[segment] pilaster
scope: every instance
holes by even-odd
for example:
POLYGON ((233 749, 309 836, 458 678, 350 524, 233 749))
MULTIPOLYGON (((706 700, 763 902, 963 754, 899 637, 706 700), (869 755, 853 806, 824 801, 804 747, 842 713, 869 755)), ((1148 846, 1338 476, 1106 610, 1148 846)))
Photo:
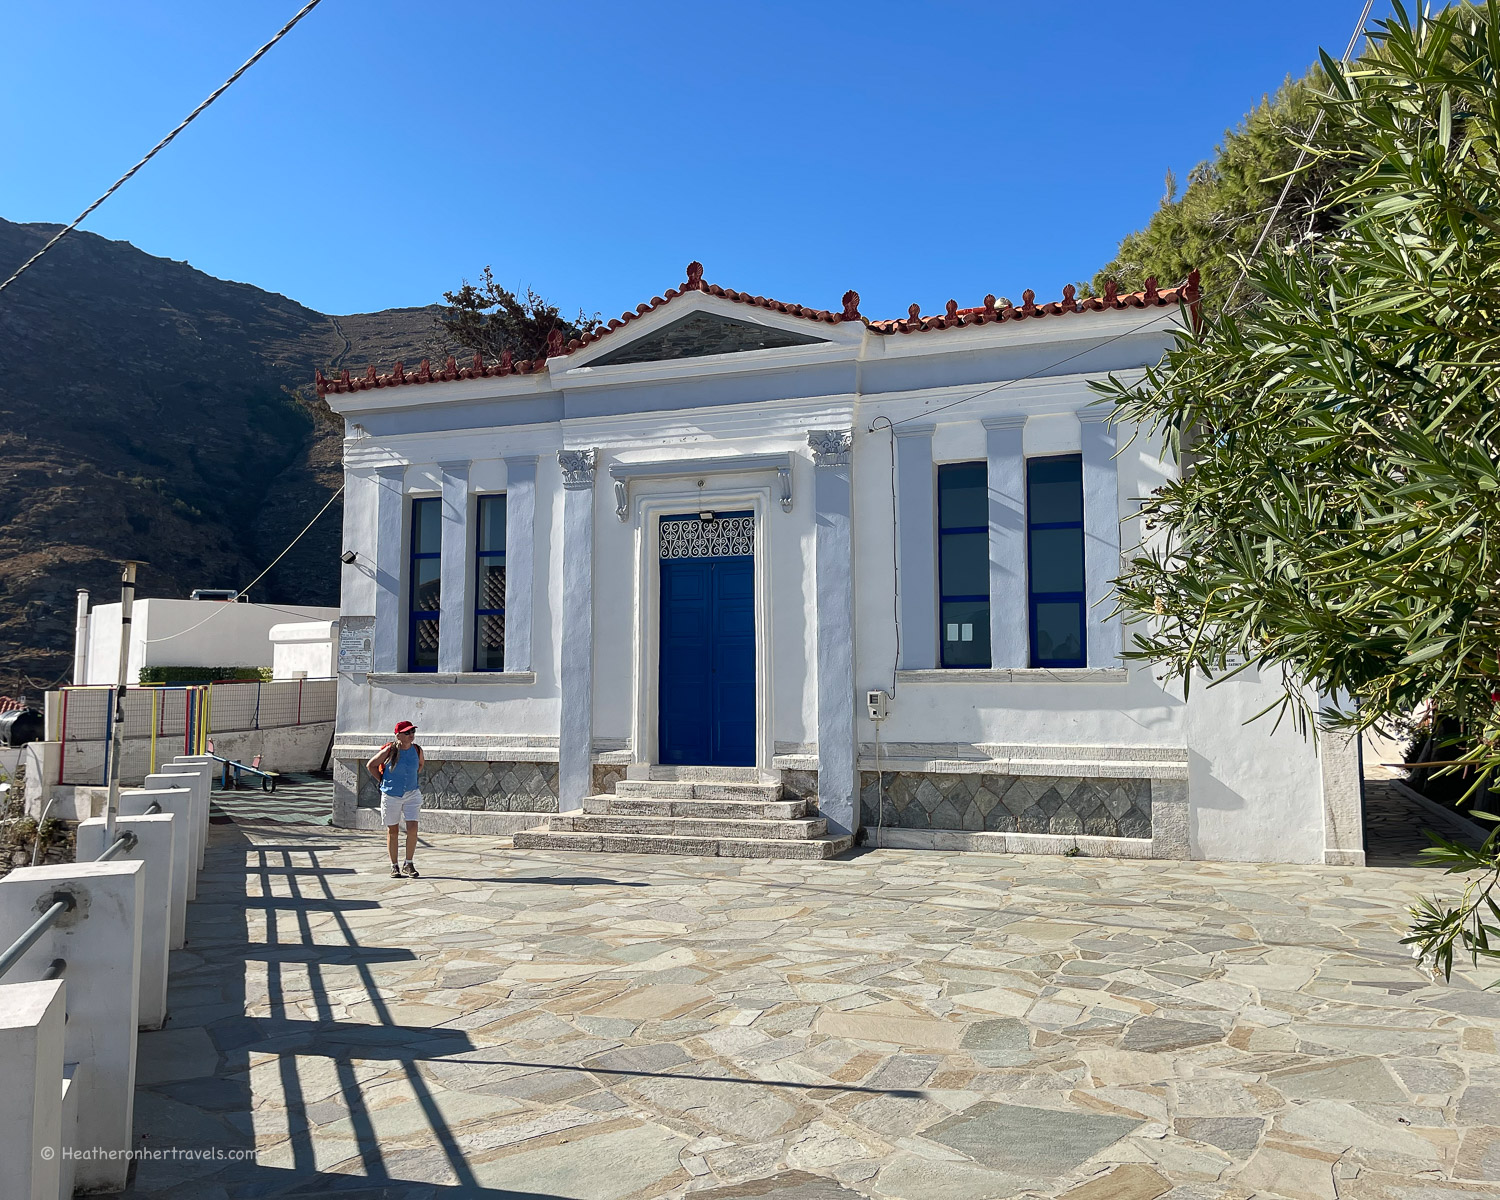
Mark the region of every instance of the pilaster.
POLYGON ((819 809, 834 834, 849 834, 858 827, 853 656, 852 545, 852 432, 848 430, 813 430, 807 435, 814 461, 817 722, 819 774, 819 809))
POLYGON ((593 625, 592 583, 594 502, 597 450, 559 450, 558 457, 563 476, 563 516, 559 765, 559 811, 576 811, 592 789, 593 625))
POLYGON ((402 626, 401 582, 404 575, 403 504, 404 465, 377 467, 374 473, 376 482, 375 527, 371 541, 374 548, 374 600, 375 634, 372 664, 376 672, 394 672, 405 667, 399 651, 404 642, 402 626))
POLYGON ((1027 668, 1030 664, 1027 569, 1024 438, 1025 414, 1009 414, 985 419, 988 497, 991 663, 992 669, 1027 668))
POLYGON ((1088 667, 1119 667, 1122 648, 1121 618, 1109 615, 1114 608, 1113 581, 1120 573, 1120 519, 1115 426, 1111 423, 1109 410, 1103 407, 1080 410, 1077 415, 1080 422, 1084 521, 1087 663, 1088 667))
POLYGON ((470 619, 473 591, 471 541, 468 535, 470 500, 468 487, 470 462, 440 462, 442 520, 440 574, 441 583, 438 664, 438 672, 456 673, 468 670, 472 661, 470 619))
POLYGON ((938 664, 937 557, 937 533, 932 438, 936 426, 930 424, 918 426, 902 425, 894 426, 897 484, 898 589, 901 620, 900 668, 906 670, 935 668, 938 664))
POLYGON ((505 458, 507 473, 506 514, 505 671, 521 672, 532 670, 532 640, 537 456, 517 456, 505 458))

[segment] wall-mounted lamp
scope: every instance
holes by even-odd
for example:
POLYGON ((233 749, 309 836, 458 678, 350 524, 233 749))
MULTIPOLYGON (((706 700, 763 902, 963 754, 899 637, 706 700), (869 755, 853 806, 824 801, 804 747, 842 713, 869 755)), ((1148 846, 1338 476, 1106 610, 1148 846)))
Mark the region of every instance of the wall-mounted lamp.
POLYGON ((711 511, 702 511, 698 514, 700 521, 711 522, 716 519, 716 514, 711 511))
POLYGON ((351 550, 345 550, 341 556, 341 562, 347 565, 351 565, 357 561, 357 553, 351 550))

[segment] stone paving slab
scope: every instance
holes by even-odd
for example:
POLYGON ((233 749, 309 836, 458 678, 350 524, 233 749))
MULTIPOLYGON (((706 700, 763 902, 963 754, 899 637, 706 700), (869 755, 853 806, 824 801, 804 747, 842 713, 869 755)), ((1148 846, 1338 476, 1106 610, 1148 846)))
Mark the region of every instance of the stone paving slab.
POLYGON ((1500 1196, 1500 1003, 1476 975, 1434 985, 1397 942, 1413 897, 1460 882, 1431 871, 1264 866, 877 850, 829 862, 524 852, 458 835, 423 836, 420 880, 389 880, 381 836, 349 830, 215 825, 185 950, 173 953, 168 1026, 141 1038, 136 1130, 150 1149, 254 1151, 251 1161, 154 1157, 138 1163, 131 1196, 171 1200, 306 1196, 393 1200, 534 1196, 622 1200, 691 1196, 780 1200, 966 1200, 1068 1197, 1072 1200, 1470 1200, 1500 1196))

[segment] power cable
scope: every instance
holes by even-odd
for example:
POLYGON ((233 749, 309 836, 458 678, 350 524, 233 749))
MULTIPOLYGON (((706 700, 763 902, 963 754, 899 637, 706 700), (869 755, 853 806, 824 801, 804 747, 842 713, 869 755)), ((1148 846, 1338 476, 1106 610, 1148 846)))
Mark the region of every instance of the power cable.
POLYGON ((1 293, 44 255, 79 225, 160 151, 172 142, 189 124, 215 101, 322 1, 310 0, 307 4, 218 88, 201 103, 179 124, 67 226, 61 230, 12 274, 0 284, 1 293))
MULTIPOLYGON (((341 485, 312 519, 272 561, 249 583, 239 590, 239 594, 247 594, 254 585, 267 575, 312 527, 324 513, 328 510, 344 491, 344 485, 341 485)), ((203 626, 230 607, 230 603, 225 603, 217 607, 203 620, 188 628, 160 638, 150 639, 143 639, 144 644, 154 644, 171 640, 191 632, 203 626)))

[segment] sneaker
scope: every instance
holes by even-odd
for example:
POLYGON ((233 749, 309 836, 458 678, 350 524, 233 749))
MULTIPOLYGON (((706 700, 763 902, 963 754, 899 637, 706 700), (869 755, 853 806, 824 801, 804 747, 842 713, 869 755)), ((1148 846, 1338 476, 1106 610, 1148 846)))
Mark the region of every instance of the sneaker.
POLYGON ((391 878, 402 878, 402 873, 400 868, 397 864, 393 863, 391 865, 391 878))
POLYGON ((406 877, 415 879, 420 877, 419 873, 412 862, 408 859, 401 871, 406 877))

